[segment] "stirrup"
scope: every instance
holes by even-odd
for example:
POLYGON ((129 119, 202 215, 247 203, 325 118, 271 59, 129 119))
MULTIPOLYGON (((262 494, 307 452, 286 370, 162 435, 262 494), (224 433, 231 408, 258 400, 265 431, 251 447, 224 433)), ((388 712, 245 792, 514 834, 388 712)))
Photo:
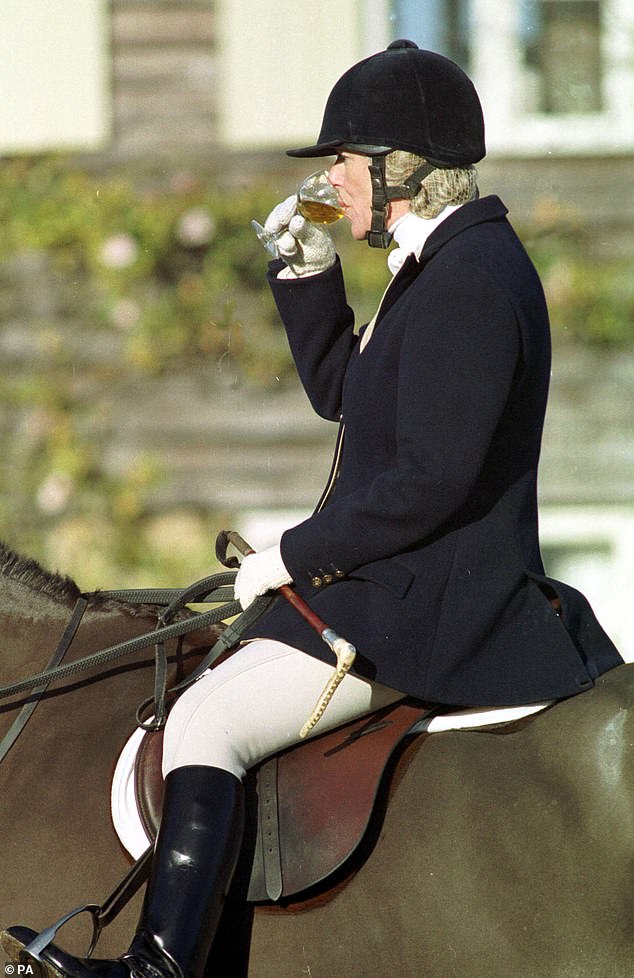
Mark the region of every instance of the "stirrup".
POLYGON ((29 956, 40 962, 44 961, 40 955, 54 940, 59 930, 73 918, 81 913, 86 912, 91 915, 93 931, 91 941, 85 957, 89 959, 95 948, 102 929, 99 919, 101 908, 95 904, 88 904, 77 907, 66 913, 57 921, 39 933, 30 944, 25 946, 21 953, 29 956))

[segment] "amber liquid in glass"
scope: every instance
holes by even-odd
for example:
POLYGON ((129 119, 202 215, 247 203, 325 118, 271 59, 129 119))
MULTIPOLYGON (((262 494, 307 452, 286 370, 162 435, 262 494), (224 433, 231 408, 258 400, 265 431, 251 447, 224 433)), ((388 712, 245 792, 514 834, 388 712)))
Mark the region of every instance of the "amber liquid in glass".
POLYGON ((305 201, 299 200, 298 205, 298 212, 313 224, 330 224, 335 222, 344 216, 344 212, 342 208, 338 208, 318 201, 313 201, 309 200, 305 201))

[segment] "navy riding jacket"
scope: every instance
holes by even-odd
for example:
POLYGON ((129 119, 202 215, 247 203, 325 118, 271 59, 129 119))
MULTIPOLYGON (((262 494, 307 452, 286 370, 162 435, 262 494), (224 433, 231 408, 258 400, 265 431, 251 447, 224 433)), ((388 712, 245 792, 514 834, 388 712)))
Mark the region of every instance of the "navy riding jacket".
MULTIPOLYGON (((590 687, 597 676, 623 661, 580 592, 545 576, 538 539, 537 471, 550 371, 549 323, 543 291, 535 269, 506 217, 506 209, 498 197, 487 197, 465 205, 440 224, 426 241, 419 261, 410 255, 386 292, 370 343, 361 351, 339 264, 319 275, 295 280, 277 279, 281 263, 272 263, 269 278, 302 383, 317 414, 346 426, 335 484, 320 511, 282 535, 281 554, 297 589, 323 620, 357 647, 356 673, 426 701, 465 705, 514 704, 568 696, 590 687)), ((280 639, 330 663, 334 658, 325 644, 286 602, 279 600, 254 626, 250 634, 280 639)))

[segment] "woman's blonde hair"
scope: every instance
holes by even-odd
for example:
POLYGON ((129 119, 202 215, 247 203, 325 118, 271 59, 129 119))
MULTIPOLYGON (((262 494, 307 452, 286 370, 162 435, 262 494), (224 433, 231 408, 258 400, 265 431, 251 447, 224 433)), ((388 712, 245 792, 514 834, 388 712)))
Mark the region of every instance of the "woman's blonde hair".
MULTIPOLYGON (((436 168, 424 179, 420 191, 411 201, 411 211, 419 217, 430 219, 436 216, 448 205, 455 205, 465 203, 476 198, 478 194, 477 181, 477 174, 474 166, 446 169, 436 168)), ((400 150, 396 150, 386 155, 386 181, 389 186, 401 185, 425 160, 418 155, 400 150)))

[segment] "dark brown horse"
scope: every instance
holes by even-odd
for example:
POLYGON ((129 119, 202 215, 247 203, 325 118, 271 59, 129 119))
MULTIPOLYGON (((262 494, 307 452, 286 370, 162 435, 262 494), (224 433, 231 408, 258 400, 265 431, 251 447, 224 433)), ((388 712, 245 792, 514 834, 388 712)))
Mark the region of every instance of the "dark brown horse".
MULTIPOLYGON (((407 745, 392 774, 387 807, 378 813, 365 846, 353 858, 349 878, 309 899, 251 910, 235 905, 235 937, 227 927, 223 939, 226 978, 392 978, 632 978, 634 943, 634 666, 624 665, 603 676, 594 689, 513 725, 417 736, 407 745)), ((133 725, 134 708, 151 690, 150 654, 51 690, 0 770, 0 835, 3 844, 0 877, 0 923, 44 927, 74 905, 103 899, 127 867, 110 823, 108 799, 111 769, 133 725)), ((0 683, 40 670, 70 613, 74 598, 74 584, 45 575, 30 585, 0 576, 0 683)), ((96 601, 72 651, 76 657, 153 626, 151 608, 134 615, 124 606, 100 606, 96 601)), ((139 897, 103 937, 98 954, 120 953, 136 922, 139 897)), ((82 951, 79 935, 71 928, 59 940, 73 951, 82 951)), ((12 711, 0 702, 0 717, 6 726, 12 711)))

